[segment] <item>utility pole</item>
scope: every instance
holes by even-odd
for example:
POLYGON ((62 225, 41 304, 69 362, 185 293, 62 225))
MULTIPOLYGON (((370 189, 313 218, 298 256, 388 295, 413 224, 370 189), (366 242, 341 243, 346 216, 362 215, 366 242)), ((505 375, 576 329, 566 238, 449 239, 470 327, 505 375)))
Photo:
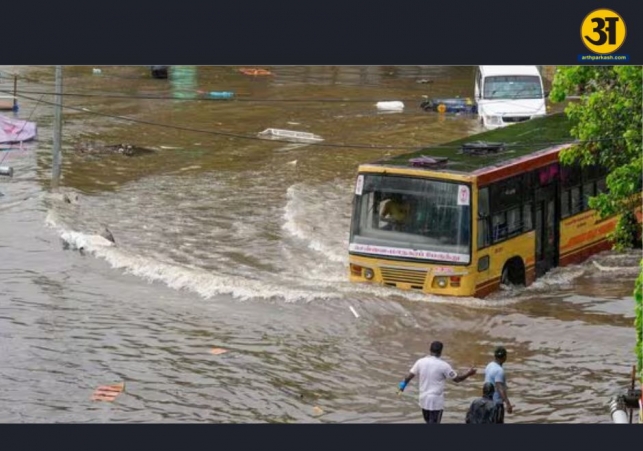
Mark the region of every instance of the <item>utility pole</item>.
POLYGON ((52 189, 57 191, 61 172, 61 158, 62 160, 61 149, 62 121, 62 106, 63 102, 62 91, 62 66, 55 66, 55 94, 54 121, 53 137, 52 162, 52 189))
POLYGON ((18 111, 17 90, 17 75, 14 75, 14 92, 13 107, 13 111, 16 112, 18 111))

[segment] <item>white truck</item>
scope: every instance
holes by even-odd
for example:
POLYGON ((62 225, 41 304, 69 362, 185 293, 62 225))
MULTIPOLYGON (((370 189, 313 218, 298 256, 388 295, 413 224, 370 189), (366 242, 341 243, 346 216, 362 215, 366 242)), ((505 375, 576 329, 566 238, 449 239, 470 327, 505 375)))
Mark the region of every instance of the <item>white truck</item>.
POLYGON ((478 115, 482 124, 487 128, 492 129, 528 120, 532 118, 546 115, 546 99, 547 93, 544 92, 542 77, 537 66, 478 66, 475 78, 475 98, 477 106, 478 115))

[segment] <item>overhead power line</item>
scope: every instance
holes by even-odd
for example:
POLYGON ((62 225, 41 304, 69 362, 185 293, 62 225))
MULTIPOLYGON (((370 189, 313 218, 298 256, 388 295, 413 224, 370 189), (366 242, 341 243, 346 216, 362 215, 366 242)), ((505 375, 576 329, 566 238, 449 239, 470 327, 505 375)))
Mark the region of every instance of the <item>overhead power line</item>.
MULTIPOLYGON (((263 103, 337 103, 345 104, 352 103, 375 103, 390 100, 395 100, 410 103, 417 103, 418 107, 424 101, 428 99, 436 100, 443 99, 457 99, 466 100, 472 97, 463 96, 447 97, 443 96, 431 96, 427 94, 420 94, 414 98, 400 98, 392 95, 387 98, 367 98, 363 99, 339 98, 286 98, 276 99, 251 97, 246 94, 233 93, 233 97, 209 97, 209 91, 193 90, 195 97, 187 97, 152 95, 137 95, 117 93, 93 92, 67 92, 62 96, 78 97, 115 98, 149 100, 167 100, 187 102, 194 101, 234 102, 263 103)), ((510 103, 515 106, 520 106, 528 110, 536 110, 533 105, 519 102, 523 99, 517 99, 495 99, 494 104, 510 103)), ((35 84, 43 84, 43 82, 21 76, 24 81, 35 84)), ((23 91, 17 91, 26 94, 49 94, 49 92, 35 91, 23 91)), ((226 90, 212 92, 232 92, 226 90)), ((382 89, 388 88, 378 85, 382 89)))
MULTIPOLYGON (((216 130, 207 130, 155 122, 124 116, 101 112, 82 107, 77 107, 66 105, 62 105, 64 109, 72 110, 89 114, 113 119, 128 122, 151 126, 161 127, 181 131, 199 133, 238 139, 287 143, 292 144, 290 140, 273 139, 267 140, 254 135, 247 135, 231 132, 216 130)), ((459 146, 453 146, 441 144, 407 145, 389 145, 334 143, 324 142, 312 142, 307 144, 318 147, 339 148, 382 149, 390 150, 393 149, 408 149, 412 150, 433 149, 459 149, 459 146)), ((609 137, 583 141, 570 139, 565 141, 533 142, 522 144, 512 144, 511 148, 532 147, 538 147, 542 148, 573 143, 579 144, 583 143, 620 140, 627 140, 623 137, 609 137)), ((17 94, 18 97, 28 100, 36 101, 54 106, 59 106, 58 102, 51 102, 38 99, 20 94, 17 94)))

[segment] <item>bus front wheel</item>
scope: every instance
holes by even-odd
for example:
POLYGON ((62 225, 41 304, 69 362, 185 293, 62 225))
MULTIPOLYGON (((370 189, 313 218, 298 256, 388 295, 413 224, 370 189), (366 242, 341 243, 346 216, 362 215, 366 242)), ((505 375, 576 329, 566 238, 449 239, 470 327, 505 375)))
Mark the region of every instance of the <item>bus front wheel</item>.
POLYGON ((506 286, 517 285, 525 285, 525 268, 521 258, 515 257, 506 262, 503 268, 501 275, 501 284, 506 286))

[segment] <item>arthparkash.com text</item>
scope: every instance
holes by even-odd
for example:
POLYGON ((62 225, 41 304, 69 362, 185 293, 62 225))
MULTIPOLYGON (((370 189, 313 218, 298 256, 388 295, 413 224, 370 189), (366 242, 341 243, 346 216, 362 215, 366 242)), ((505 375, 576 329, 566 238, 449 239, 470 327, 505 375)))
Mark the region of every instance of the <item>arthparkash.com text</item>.
POLYGON ((624 62, 629 60, 629 55, 579 55, 578 58, 579 62, 586 62, 607 61, 615 61, 624 62))

